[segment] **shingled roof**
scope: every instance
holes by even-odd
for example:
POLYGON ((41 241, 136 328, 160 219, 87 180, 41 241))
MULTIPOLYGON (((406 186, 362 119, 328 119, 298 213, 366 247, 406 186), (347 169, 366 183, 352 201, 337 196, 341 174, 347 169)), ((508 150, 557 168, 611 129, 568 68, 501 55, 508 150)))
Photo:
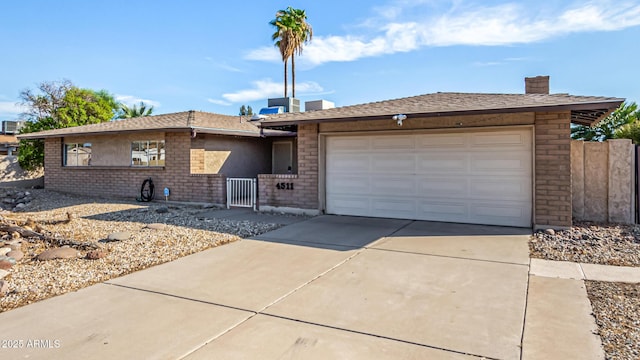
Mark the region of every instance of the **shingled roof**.
POLYGON ((254 124, 237 116, 232 116, 196 111, 186 111, 175 113, 141 117, 68 128, 50 130, 34 133, 22 134, 17 137, 21 139, 31 139, 77 135, 93 135, 117 133, 148 131, 189 131, 194 130, 199 133, 240 136, 257 137, 264 135, 276 135, 274 131, 264 132, 254 124))
POLYGON ((440 92, 430 94, 335 108, 297 113, 288 113, 269 116, 261 121, 263 127, 291 125, 302 123, 311 123, 366 120, 389 119, 396 114, 404 114, 410 117, 430 117, 483 114, 555 111, 571 111, 571 122, 589 125, 601 119, 619 106, 625 100, 620 98, 588 96, 576 96, 565 94, 502 94, 456 93, 440 92))

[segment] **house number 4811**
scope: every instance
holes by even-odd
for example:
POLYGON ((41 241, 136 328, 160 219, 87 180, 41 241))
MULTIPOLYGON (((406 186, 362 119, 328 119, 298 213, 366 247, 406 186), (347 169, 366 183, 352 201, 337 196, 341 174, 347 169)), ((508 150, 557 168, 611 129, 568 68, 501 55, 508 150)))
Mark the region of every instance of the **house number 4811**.
POLYGON ((276 184, 276 188, 280 190, 293 190, 294 188, 294 184, 292 183, 288 183, 282 182, 276 184))

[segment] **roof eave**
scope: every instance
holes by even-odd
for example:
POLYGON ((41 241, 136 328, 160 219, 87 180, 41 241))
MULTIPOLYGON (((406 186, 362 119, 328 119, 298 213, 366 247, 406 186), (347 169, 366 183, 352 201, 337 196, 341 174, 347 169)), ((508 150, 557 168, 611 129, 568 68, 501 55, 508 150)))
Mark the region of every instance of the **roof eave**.
MULTIPOLYGON (((401 111, 387 114, 367 116, 322 118, 303 120, 267 120, 260 123, 262 127, 294 125, 302 123, 307 123, 311 124, 329 122, 359 121, 376 120, 386 120, 398 113, 403 113, 409 116, 414 117, 428 118, 433 117, 479 115, 508 113, 531 112, 568 111, 577 111, 584 110, 603 111, 609 113, 620 106, 624 99, 612 99, 606 101, 571 104, 515 107, 488 109, 461 110, 455 111, 415 113, 401 111)), ((604 117, 600 115, 595 121, 604 117)))

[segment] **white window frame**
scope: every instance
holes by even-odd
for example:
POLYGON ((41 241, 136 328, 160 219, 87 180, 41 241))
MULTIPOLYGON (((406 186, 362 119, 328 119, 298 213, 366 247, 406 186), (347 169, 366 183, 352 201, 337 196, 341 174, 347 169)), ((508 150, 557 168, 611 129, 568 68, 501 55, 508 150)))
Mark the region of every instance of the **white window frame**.
POLYGON ((164 167, 165 165, 166 153, 165 140, 136 140, 131 142, 130 153, 130 163, 132 167, 164 167), (135 144, 144 144, 144 154, 137 154, 141 156, 138 161, 140 163, 136 163, 134 156, 134 148, 135 144), (159 154, 156 153, 154 160, 149 158, 154 156, 153 155, 149 155, 148 151, 151 147, 152 144, 155 144, 155 149, 161 149, 159 154), (142 160, 146 157, 146 162, 142 160))
POLYGON ((77 149, 92 149, 92 143, 64 143, 63 150, 63 167, 86 167, 91 165, 91 155, 92 155, 91 151, 88 152, 87 163, 84 165, 84 161, 80 161, 80 153, 77 149), (70 158, 69 157, 69 149, 75 149, 75 164, 69 162, 70 158))

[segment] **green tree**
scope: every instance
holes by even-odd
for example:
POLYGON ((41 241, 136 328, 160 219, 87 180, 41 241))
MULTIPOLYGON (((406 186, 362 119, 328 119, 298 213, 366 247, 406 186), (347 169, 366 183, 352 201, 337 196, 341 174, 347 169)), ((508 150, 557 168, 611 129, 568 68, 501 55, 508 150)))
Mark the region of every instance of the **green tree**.
MULTIPOLYGON (((31 133, 40 131, 92 124, 109 121, 113 119, 119 105, 112 95, 103 90, 97 91, 75 87, 70 81, 64 80, 60 82, 44 82, 38 85, 38 91, 27 89, 20 93, 21 102, 27 109, 23 116, 28 120, 20 131, 22 133, 31 133)), ((41 139, 34 140, 21 140, 18 157, 21 167, 27 170, 32 170, 42 167, 44 163, 44 143, 41 139)))
POLYGON ((252 106, 248 106, 242 105, 240 108, 239 116, 240 115, 244 116, 249 115, 247 116, 253 115, 253 111, 251 107, 252 106))
MULTIPOLYGON (((598 123, 592 126, 580 125, 573 126, 571 130, 571 138, 576 140, 597 141, 603 141, 607 139, 611 139, 616 137, 616 132, 619 128, 623 128, 627 125, 631 126, 640 119, 640 113, 635 102, 627 103, 626 102, 621 104, 619 108, 614 111, 598 123)), ((625 136, 617 136, 620 137, 627 137, 625 136)), ((620 133, 624 134, 628 133, 620 133)))
POLYGON ((123 119, 139 117, 148 116, 152 115, 154 109, 153 106, 147 107, 147 104, 141 101, 139 107, 135 104, 131 108, 124 104, 119 104, 120 108, 117 117, 119 119, 123 119))
POLYGON ((279 49, 284 65, 284 97, 288 97, 288 77, 287 64, 290 57, 291 59, 292 83, 292 96, 295 97, 295 55, 301 55, 303 49, 303 45, 307 43, 312 39, 313 33, 311 25, 307 21, 307 16, 305 10, 291 8, 287 6, 287 10, 277 10, 275 19, 270 21, 270 25, 274 26, 276 30, 272 35, 272 39, 275 43, 273 44, 279 49))

